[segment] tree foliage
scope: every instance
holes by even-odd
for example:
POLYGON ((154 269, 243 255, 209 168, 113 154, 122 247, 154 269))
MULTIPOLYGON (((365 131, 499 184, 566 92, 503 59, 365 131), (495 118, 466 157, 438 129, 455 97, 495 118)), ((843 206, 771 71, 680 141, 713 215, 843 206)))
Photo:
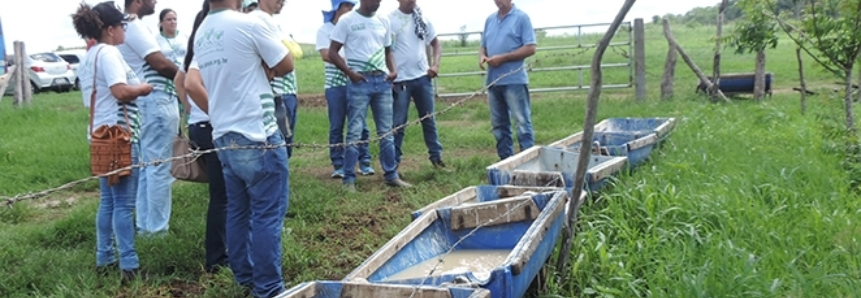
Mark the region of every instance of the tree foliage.
POLYGON ((739 0, 734 3, 736 8, 741 9, 743 15, 736 24, 731 34, 725 37, 727 47, 734 48, 737 54, 754 53, 768 49, 772 49, 777 46, 779 38, 777 34, 779 28, 777 22, 767 16, 765 3, 760 0, 739 0))

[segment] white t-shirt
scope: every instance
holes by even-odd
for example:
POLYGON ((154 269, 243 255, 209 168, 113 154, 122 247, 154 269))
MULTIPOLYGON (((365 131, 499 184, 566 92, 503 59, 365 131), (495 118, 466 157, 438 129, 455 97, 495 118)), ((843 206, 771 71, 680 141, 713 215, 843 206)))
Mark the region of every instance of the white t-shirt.
MULTIPOLYGON (((93 119, 93 127, 97 128, 103 125, 119 125, 130 128, 133 136, 132 142, 137 142, 139 136, 140 120, 137 107, 134 102, 124 103, 119 101, 110 91, 110 87, 119 84, 126 84, 132 86, 140 85, 140 81, 130 66, 124 61, 123 57, 116 47, 104 44, 98 44, 87 52, 78 70, 82 95, 89 108, 90 98, 95 87, 96 91, 93 119), (96 66, 96 55, 99 55, 97 69, 96 66), (126 113, 130 122, 126 123, 126 113), (95 86, 92 79, 96 76, 95 86)), ((88 124, 88 136, 90 131, 88 124)))
POLYGON ((398 76, 395 81, 398 82, 416 79, 427 74, 429 66, 427 55, 427 47, 436 36, 436 33, 432 24, 425 16, 421 16, 426 24, 427 35, 424 40, 420 40, 415 32, 416 25, 412 14, 405 14, 396 8, 388 17, 391 23, 391 27, 393 31, 393 36, 392 52, 394 56, 398 74, 398 76))
POLYGON ((272 90, 261 63, 265 62, 268 67, 273 67, 282 61, 289 53, 288 49, 278 41, 276 34, 257 18, 232 10, 212 11, 198 29, 195 39, 195 57, 189 68, 199 69, 209 96, 209 114, 213 128, 213 140, 218 138, 229 132, 240 133, 251 141, 265 142, 267 138, 278 131, 274 114, 275 109, 272 90))
POLYGON ((386 65, 385 48, 391 46, 392 42, 392 32, 389 21, 387 18, 378 14, 368 17, 362 15, 356 11, 352 11, 343 15, 333 29, 331 35, 331 40, 344 44, 347 63, 351 70, 359 72, 362 71, 381 71, 388 73, 386 65))
POLYGON ((161 75, 146 62, 145 57, 161 50, 154 34, 150 28, 139 18, 129 22, 125 34, 125 42, 117 47, 122 54, 125 61, 135 72, 137 77, 153 86, 153 90, 166 92, 172 95, 176 94, 173 84, 171 83, 173 78, 167 78, 161 75))
MULTIPOLYGON (((210 121, 209 116, 199 108, 190 96, 187 95, 187 101, 189 102, 190 108, 188 122, 189 125, 201 122, 206 122, 210 121)), ((184 68, 180 68, 178 71, 185 73, 184 68)), ((192 57, 192 62, 189 64, 194 65, 194 60, 192 57)))
POLYGON ((169 60, 175 63, 179 68, 183 68, 183 64, 187 51, 188 35, 178 31, 174 37, 169 38, 165 36, 160 32, 155 35, 157 41, 163 55, 169 60))
MULTIPOLYGON (((164 56, 175 64, 179 68, 183 67, 184 58, 187 52, 187 48, 188 36, 178 31, 177 31, 176 35, 171 38, 166 37, 160 32, 155 35, 161 51, 164 56)), ((174 90, 167 93, 175 93, 175 84, 172 79, 167 81, 167 90, 174 90)))
MULTIPOLYGON (((298 92, 295 71, 290 73, 283 77, 275 77, 270 84, 272 87, 274 92, 278 94, 297 94, 298 92)), ((277 24, 273 16, 258 8, 248 14, 259 18, 272 31, 276 32, 277 39, 278 43, 287 38, 281 29, 280 25, 277 24)))
MULTIPOLYGON (((333 64, 328 62, 324 62, 325 66, 325 80, 324 89, 347 86, 348 79, 345 74, 341 71, 333 64)), ((331 43, 330 35, 335 26, 332 22, 327 22, 320 27, 317 32, 316 51, 320 51, 324 49, 328 49, 330 47, 331 43)), ((344 46, 339 50, 339 54, 343 57, 345 57, 344 50, 344 46)))

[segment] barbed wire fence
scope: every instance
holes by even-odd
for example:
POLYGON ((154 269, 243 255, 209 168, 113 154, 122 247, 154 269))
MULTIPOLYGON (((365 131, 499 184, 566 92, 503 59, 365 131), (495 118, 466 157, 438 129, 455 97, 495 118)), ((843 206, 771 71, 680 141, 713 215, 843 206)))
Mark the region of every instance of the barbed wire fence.
MULTIPOLYGON (((298 142, 287 144, 272 144, 253 146, 243 146, 232 144, 228 146, 204 150, 191 149, 188 154, 175 156, 165 159, 141 162, 100 175, 95 175, 63 184, 59 186, 35 192, 22 193, 12 196, 0 196, 0 202, 3 206, 10 207, 19 202, 41 198, 57 192, 70 189, 78 185, 133 169, 159 165, 163 163, 173 162, 191 157, 195 160, 205 154, 229 150, 246 150, 251 149, 262 150, 291 147, 316 150, 342 147, 355 146, 374 143, 393 135, 398 131, 408 127, 418 125, 424 120, 446 113, 483 94, 501 80, 522 70, 532 68, 528 63, 502 75, 469 95, 455 101, 444 108, 428 114, 398 126, 383 134, 367 140, 329 144, 305 143, 298 142)), ((572 54, 571 58, 588 53, 592 48, 586 47, 572 54)), ((619 53, 619 55, 626 57, 625 53, 619 53)))

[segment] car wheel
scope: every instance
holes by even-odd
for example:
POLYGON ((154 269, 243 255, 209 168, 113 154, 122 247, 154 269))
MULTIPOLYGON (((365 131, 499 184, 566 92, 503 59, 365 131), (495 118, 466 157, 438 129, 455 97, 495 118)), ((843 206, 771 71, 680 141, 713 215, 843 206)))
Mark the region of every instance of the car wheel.
POLYGON ((79 91, 80 89, 80 82, 78 78, 76 78, 75 82, 74 89, 79 91))
POLYGON ((31 94, 37 94, 41 91, 40 90, 39 88, 35 86, 35 84, 31 82, 31 94))

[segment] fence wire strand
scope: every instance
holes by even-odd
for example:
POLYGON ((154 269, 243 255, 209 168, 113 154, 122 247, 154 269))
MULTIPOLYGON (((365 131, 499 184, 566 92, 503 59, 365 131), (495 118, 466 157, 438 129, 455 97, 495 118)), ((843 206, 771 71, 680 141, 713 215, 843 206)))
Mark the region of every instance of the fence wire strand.
POLYGON ((67 190, 84 183, 136 168, 140 168, 159 165, 163 163, 172 162, 190 157, 195 160, 204 154, 211 153, 215 153, 227 150, 238 150, 249 149, 264 150, 290 147, 297 148, 306 148, 316 150, 367 144, 374 143, 393 135, 398 131, 407 127, 417 125, 422 121, 445 113, 484 93, 502 79, 525 69, 528 65, 524 65, 502 75, 493 81, 474 92, 470 95, 462 98, 454 102, 443 109, 428 114, 393 128, 393 129, 379 136, 362 141, 349 142, 330 144, 303 143, 277 144, 271 144, 252 146, 243 146, 232 144, 228 146, 204 150, 200 150, 192 149, 188 154, 175 156, 166 159, 141 162, 100 175, 95 175, 66 183, 57 187, 51 188, 36 192, 21 193, 11 197, 0 197, 3 205, 10 207, 19 202, 40 198, 62 190, 67 190))

